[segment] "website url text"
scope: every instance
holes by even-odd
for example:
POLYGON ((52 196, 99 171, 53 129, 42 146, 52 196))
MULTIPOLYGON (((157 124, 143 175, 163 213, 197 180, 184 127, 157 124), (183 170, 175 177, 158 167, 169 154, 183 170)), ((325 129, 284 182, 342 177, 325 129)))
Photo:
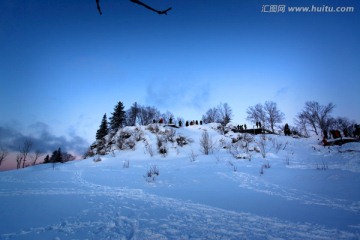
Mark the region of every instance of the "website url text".
POLYGON ((297 6, 277 5, 262 5, 262 7, 261 12, 266 13, 283 13, 287 12, 294 13, 350 13, 355 12, 355 8, 351 6, 349 6, 337 7, 324 5, 320 6, 316 6, 314 5, 305 7, 303 6, 297 6))

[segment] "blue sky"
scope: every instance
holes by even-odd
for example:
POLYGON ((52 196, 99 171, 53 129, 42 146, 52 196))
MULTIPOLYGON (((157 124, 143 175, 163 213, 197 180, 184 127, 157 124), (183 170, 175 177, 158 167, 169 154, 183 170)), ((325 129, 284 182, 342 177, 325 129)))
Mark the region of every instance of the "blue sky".
POLYGON ((344 116, 359 123, 360 61, 360 3, 356 0, 311 0, 301 1, 209 0, 183 1, 167 0, 143 0, 158 9, 173 8, 168 15, 159 15, 127 0, 100 0, 103 16, 97 13, 95 0, 35 1, 1 0, 0 19, 0 128, 27 135, 44 133, 55 138, 61 138, 69 144, 79 138, 89 142, 93 141, 104 113, 110 114, 118 101, 122 101, 128 109, 136 100, 139 104, 155 106, 162 111, 169 111, 186 119, 200 119, 206 110, 225 101, 232 107, 235 122, 246 123, 246 108, 269 100, 276 102, 290 124, 297 113, 301 111, 306 101, 314 100, 324 104, 333 102, 336 106, 333 116, 344 116), (354 13, 261 13, 263 4, 295 6, 351 6, 356 9, 354 13))

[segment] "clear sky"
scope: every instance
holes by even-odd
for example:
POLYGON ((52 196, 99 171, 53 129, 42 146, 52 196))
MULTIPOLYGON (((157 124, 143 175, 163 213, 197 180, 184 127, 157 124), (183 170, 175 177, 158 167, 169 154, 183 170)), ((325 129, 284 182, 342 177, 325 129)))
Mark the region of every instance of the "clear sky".
POLYGON ((95 133, 99 126, 104 113, 110 114, 118 101, 122 101, 127 109, 136 101, 142 105, 155 106, 163 112, 167 110, 186 119, 200 119, 206 110, 226 101, 232 108, 235 122, 246 123, 246 108, 268 100, 276 102, 290 124, 297 113, 301 111, 306 101, 314 100, 322 104, 334 103, 336 107, 333 115, 346 117, 360 123, 359 92, 360 94, 360 1, 356 0, 199 0, 142 0, 155 8, 174 7, 167 15, 159 15, 127 0, 100 0, 103 16, 98 13, 95 0, 58 1, 38 0, 0 0, 0 133, 3 139, 10 139, 20 135, 31 135, 46 140, 50 149, 60 142, 70 148, 80 147, 95 140, 95 133), (348 13, 281 13, 261 12, 264 4, 294 6, 352 6, 356 11, 348 13))

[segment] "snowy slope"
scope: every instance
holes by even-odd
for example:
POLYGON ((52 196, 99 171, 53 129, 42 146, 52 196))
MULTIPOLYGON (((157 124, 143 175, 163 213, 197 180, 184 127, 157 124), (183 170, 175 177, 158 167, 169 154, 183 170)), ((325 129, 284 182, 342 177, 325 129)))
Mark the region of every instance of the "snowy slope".
MULTIPOLYGON (((110 154, 101 157, 101 162, 94 162, 93 158, 56 165, 54 170, 51 164, 32 167, 16 171, 0 172, 0 221, 0 239, 360 239, 360 143, 351 143, 340 146, 324 147, 318 144, 319 140, 315 138, 304 139, 272 135, 266 135, 265 140, 260 136, 255 136, 246 148, 241 140, 228 149, 234 139, 239 135, 231 132, 222 136, 216 129, 216 124, 202 126, 194 126, 176 129, 176 136, 181 135, 192 139, 193 143, 180 147, 175 143, 167 142, 168 153, 166 157, 156 152, 156 135, 149 132, 146 127, 141 127, 142 140, 137 142, 134 150, 115 150, 110 154), (202 154, 199 141, 204 131, 208 132, 216 146, 213 153, 209 155, 202 154), (153 181, 147 181, 146 173, 155 164, 160 173, 153 181), (154 156, 150 156, 146 143, 150 144, 154 152, 154 156), (260 150, 262 143, 265 148, 265 159, 260 150)), ((160 127, 160 132, 171 128, 160 127)))

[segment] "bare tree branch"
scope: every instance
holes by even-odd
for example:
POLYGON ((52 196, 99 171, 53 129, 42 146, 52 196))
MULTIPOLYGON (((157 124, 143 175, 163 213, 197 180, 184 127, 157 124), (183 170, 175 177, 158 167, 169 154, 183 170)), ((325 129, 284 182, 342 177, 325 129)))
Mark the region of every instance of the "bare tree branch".
POLYGON ((29 139, 25 139, 23 143, 23 144, 24 145, 19 147, 19 151, 22 157, 23 164, 22 168, 24 168, 26 163, 26 159, 28 155, 31 150, 33 144, 31 140, 29 139))
POLYGON ((299 116, 303 117, 303 120, 312 127, 316 135, 319 135, 318 128, 322 131, 320 132, 322 133, 327 130, 327 126, 330 115, 330 114, 335 107, 335 105, 331 103, 327 105, 320 105, 318 102, 314 101, 309 101, 305 103, 305 105, 304 110, 301 112, 299 116))
POLYGON ((17 153, 16 159, 17 165, 17 169, 21 168, 22 159, 22 155, 19 153, 18 155, 17 153))
POLYGON ((102 14, 100 6, 99 1, 100 0, 96 0, 97 8, 100 14, 101 16, 102 14))
MULTIPOLYGON (((146 8, 159 14, 163 14, 167 15, 167 12, 171 10, 173 8, 169 7, 168 9, 163 10, 159 10, 155 9, 148 5, 138 0, 129 0, 132 2, 140 5, 146 8)), ((100 6, 100 0, 96 0, 97 8, 100 14, 101 16, 102 14, 102 12, 100 6)))
POLYGON ((35 155, 30 156, 32 161, 33 161, 32 164, 33 166, 37 164, 36 163, 39 157, 40 157, 44 154, 41 152, 42 151, 36 150, 34 154, 35 155))
POLYGON ((130 0, 131 2, 136 3, 142 6, 143 6, 148 9, 158 13, 159 14, 163 14, 167 15, 167 12, 171 10, 172 9, 171 7, 165 10, 157 10, 142 2, 138 0, 130 0))

